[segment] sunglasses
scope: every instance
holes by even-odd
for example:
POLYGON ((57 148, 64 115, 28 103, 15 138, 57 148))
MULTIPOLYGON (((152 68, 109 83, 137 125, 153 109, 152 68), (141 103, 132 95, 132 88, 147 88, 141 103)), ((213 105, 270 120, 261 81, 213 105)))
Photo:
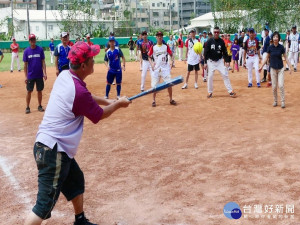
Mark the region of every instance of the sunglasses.
POLYGON ((221 32, 217 31, 214 31, 215 34, 219 34, 221 32))

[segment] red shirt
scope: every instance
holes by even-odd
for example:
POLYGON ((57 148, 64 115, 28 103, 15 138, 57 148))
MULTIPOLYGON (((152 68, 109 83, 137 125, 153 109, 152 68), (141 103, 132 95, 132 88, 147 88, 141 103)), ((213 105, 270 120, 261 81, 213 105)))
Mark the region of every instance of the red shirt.
POLYGON ((93 42, 92 43, 91 41, 86 43, 90 46, 94 45, 93 42))
POLYGON ((70 46, 70 47, 74 45, 74 43, 70 41, 68 42, 68 46, 70 46))
POLYGON ((12 50, 12 52, 18 53, 19 45, 20 44, 14 43, 16 44, 12 43, 10 46, 10 47, 12 50))
POLYGON ((183 42, 183 38, 182 40, 179 36, 178 41, 178 46, 179 48, 183 48, 184 43, 183 42))

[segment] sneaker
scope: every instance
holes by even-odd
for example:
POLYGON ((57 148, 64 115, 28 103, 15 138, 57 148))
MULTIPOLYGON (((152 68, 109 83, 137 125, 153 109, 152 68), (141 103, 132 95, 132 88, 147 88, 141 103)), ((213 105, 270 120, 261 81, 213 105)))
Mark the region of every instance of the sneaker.
POLYGON ((30 108, 28 106, 25 111, 26 114, 29 114, 30 112, 30 108))
POLYGON ((44 112, 44 110, 42 106, 40 106, 42 105, 38 106, 38 111, 43 112, 44 112))
POLYGON ((229 93, 230 97, 234 97, 232 98, 236 97, 236 93, 232 91, 233 92, 229 93))
POLYGON ((153 100, 152 107, 156 107, 156 102, 154 101, 153 100))
POLYGON ((283 101, 281 104, 281 108, 285 108, 285 103, 283 101))
POLYGON ((231 66, 230 68, 229 66, 228 70, 232 70, 231 66))
POLYGON ((207 79, 205 78, 203 78, 203 82, 207 82, 207 79))
POLYGON ((18 72, 21 72, 21 70, 18 70, 18 72))
POLYGON ((14 70, 9 71, 12 73, 13 71, 14 70))
POLYGON ((194 85, 195 89, 198 89, 198 84, 196 82, 194 85))
POLYGON ((108 99, 108 96, 104 96, 105 99, 108 99))
POLYGON ((207 96, 207 98, 212 98, 212 93, 209 93, 207 96))
POLYGON ((264 77, 261 81, 261 83, 267 82, 266 81, 266 79, 264 77))
POLYGON ((141 92, 145 92, 144 91, 142 88, 141 92))
POLYGON ((294 68, 294 72, 297 72, 297 70, 298 69, 294 68))
POLYGON ((248 86, 248 88, 251 88, 252 87, 252 83, 249 83, 248 86))
POLYGON ((182 87, 182 89, 187 89, 187 85, 188 86, 186 82, 182 87))
POLYGON ((117 96, 117 100, 118 100, 122 97, 119 96, 117 96))
POLYGON ((257 87, 260 88, 261 88, 261 84, 259 83, 257 83, 257 87))
POLYGON ((111 84, 115 85, 115 82, 114 82, 111 84))
POLYGON ((171 100, 170 103, 172 105, 177 105, 176 101, 175 100, 171 100))
POLYGON ((277 102, 274 102, 273 105, 273 107, 276 107, 277 106, 277 102))
POLYGON ((270 82, 268 82, 267 87, 271 87, 272 85, 272 83, 270 82))
POLYGON ((289 68, 286 68, 285 71, 289 71, 289 68))
POLYGON ((89 220, 84 217, 81 221, 76 221, 72 224, 77 225, 98 225, 90 222, 89 221, 89 220))

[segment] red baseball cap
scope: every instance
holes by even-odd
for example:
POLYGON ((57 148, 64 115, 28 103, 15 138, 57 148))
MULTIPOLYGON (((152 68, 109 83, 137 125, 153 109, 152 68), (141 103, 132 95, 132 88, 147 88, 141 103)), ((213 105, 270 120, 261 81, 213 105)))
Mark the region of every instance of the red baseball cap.
POLYGON ((81 63, 85 62, 88 58, 93 57, 99 54, 100 52, 100 47, 99 45, 95 45, 89 46, 86 42, 78 41, 72 46, 70 51, 68 55, 68 57, 71 63, 75 65, 81 64, 81 63))
POLYGON ((34 34, 30 34, 28 38, 29 40, 32 39, 36 39, 36 36, 34 34))

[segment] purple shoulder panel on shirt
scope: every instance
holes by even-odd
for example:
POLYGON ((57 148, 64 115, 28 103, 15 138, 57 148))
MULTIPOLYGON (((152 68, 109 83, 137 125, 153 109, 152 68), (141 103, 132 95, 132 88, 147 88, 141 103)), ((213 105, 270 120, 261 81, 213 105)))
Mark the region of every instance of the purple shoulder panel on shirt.
POLYGON ((99 122, 101 118, 103 113, 103 109, 99 106, 93 98, 90 92, 87 90, 85 82, 84 82, 78 78, 74 77, 75 75, 72 77, 74 82, 75 88, 75 97, 72 110, 75 116, 85 116, 95 124, 99 122))

